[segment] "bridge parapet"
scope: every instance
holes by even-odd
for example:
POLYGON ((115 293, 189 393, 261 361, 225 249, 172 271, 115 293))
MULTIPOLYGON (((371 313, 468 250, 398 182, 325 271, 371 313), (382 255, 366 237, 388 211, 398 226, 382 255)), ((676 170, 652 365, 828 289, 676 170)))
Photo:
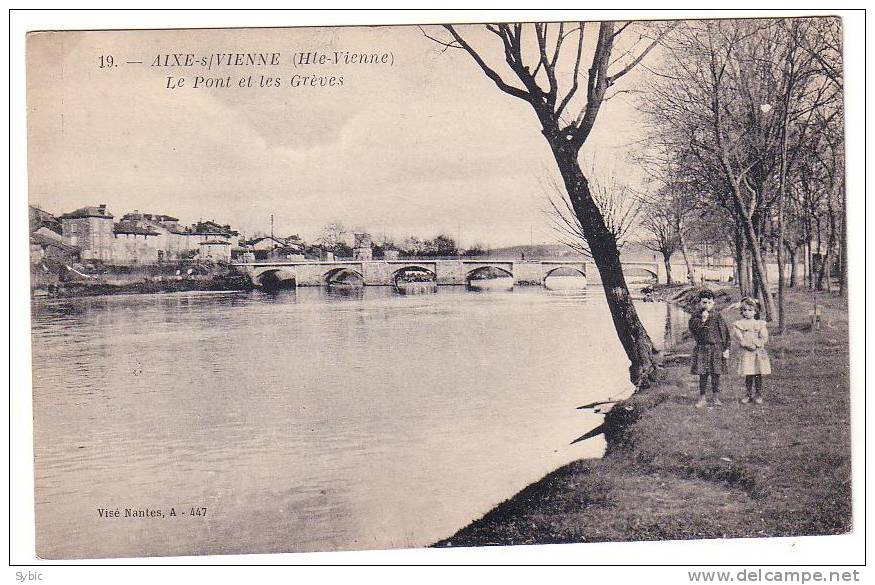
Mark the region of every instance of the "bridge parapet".
POLYGON ((331 274, 343 269, 358 273, 366 285, 394 286, 397 273, 405 268, 425 269, 435 274, 437 285, 465 285, 473 272, 483 268, 493 268, 512 275, 515 284, 533 284, 542 285, 547 275, 558 268, 569 267, 586 275, 586 263, 561 261, 517 261, 498 259, 401 259, 394 260, 346 261, 342 260, 326 261, 313 260, 277 262, 232 263, 237 269, 247 272, 258 286, 263 274, 280 271, 285 275, 294 274, 297 286, 318 286, 326 284, 331 274))

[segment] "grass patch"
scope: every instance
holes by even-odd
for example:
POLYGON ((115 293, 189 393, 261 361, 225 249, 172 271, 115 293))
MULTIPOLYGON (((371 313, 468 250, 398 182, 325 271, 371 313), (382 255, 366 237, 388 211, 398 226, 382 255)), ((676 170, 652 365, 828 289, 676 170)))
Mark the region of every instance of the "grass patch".
MULTIPOLYGON (((821 328, 812 331, 808 315, 814 303, 811 293, 790 291, 787 300, 788 332, 782 336, 773 334, 769 348, 775 373, 765 378, 765 405, 743 405, 744 380, 730 371, 723 386, 723 408, 696 409, 697 382, 684 361, 669 362, 653 387, 615 406, 605 418, 608 451, 603 459, 577 461, 552 472, 436 546, 468 546, 645 540, 795 536, 845 533, 851 529, 849 347, 846 299, 822 293, 816 299, 824 317, 821 328)), ((674 348, 679 353, 689 353, 691 346, 674 348)), ((726 313, 729 323, 737 317, 726 313)))

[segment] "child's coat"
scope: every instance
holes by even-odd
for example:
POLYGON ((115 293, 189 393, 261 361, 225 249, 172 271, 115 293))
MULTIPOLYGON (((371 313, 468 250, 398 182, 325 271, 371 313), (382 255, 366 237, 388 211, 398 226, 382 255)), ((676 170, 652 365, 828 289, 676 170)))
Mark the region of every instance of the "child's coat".
POLYGON ((768 329, 765 321, 753 319, 741 319, 733 324, 734 336, 740 347, 740 353, 738 363, 738 375, 762 375, 771 373, 770 359, 764 347, 768 340, 768 329))

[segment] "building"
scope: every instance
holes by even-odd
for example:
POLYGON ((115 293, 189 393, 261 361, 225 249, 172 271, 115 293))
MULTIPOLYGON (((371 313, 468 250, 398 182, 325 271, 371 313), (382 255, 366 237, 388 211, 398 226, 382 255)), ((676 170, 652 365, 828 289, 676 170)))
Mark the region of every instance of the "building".
POLYGON ((371 235, 367 233, 354 233, 353 259, 368 261, 373 259, 372 240, 371 235))
POLYGON ((44 227, 59 234, 63 233, 61 222, 57 217, 50 213, 45 211, 38 207, 33 205, 29 205, 29 229, 30 233, 36 232, 39 228, 44 227))
POLYGON ((271 236, 265 236, 261 237, 257 237, 246 242, 245 245, 251 250, 255 252, 269 252, 277 248, 285 247, 286 243, 285 240, 271 236))
MULTIPOLYGON (((239 245, 239 233, 226 224, 222 225, 214 221, 200 221, 187 227, 180 226, 178 218, 163 214, 143 213, 138 210, 123 215, 120 221, 113 223, 114 216, 107 211, 106 206, 84 207, 60 216, 60 231, 69 243, 80 251, 81 262, 98 261, 108 264, 128 265, 183 261, 200 258, 215 261, 230 261, 231 249, 239 245)), ((46 226, 51 230, 53 215, 33 207, 30 214, 31 226, 46 226)))
POLYGON ((265 236, 257 237, 251 240, 240 242, 240 246, 234 249, 235 253, 239 256, 250 252, 255 260, 273 260, 290 259, 302 255, 305 247, 299 236, 294 235, 287 238, 282 238, 271 236, 265 236))
POLYGON ((142 213, 135 209, 132 213, 125 214, 117 226, 119 234, 128 233, 136 239, 137 234, 142 235, 146 245, 155 250, 155 261, 160 262, 181 260, 194 255, 196 251, 196 246, 191 246, 187 240, 179 235, 183 230, 179 227, 177 218, 168 215, 160 214, 142 213))
POLYGON ((199 243, 198 259, 220 262, 230 262, 231 258, 231 241, 215 238, 213 239, 207 239, 199 243))
POLYGON ((53 260, 68 265, 79 261, 80 257, 80 251, 78 247, 74 245, 66 238, 54 231, 42 225, 30 234, 30 241, 31 263, 36 264, 44 260, 53 260))
POLYGON ((229 224, 219 224, 216 222, 209 220, 207 221, 199 221, 186 230, 196 236, 216 236, 222 239, 226 239, 230 242, 232 246, 239 246, 239 232, 232 229, 229 224))
MULTIPOLYGON (((149 262, 172 262, 199 258, 214 261, 230 260, 232 248, 239 244, 239 233, 226 224, 222 225, 214 221, 200 221, 189 226, 180 226, 178 218, 164 214, 142 213, 137 209, 121 218, 119 235, 123 233, 128 240, 142 238, 146 246, 154 249, 154 255, 150 257, 149 262)), ((132 251, 130 250, 124 255, 129 258, 132 251)))
POLYGON ((73 245, 79 248, 82 261, 94 260, 104 262, 111 262, 114 238, 113 229, 113 222, 114 216, 107 211, 105 203, 100 205, 84 207, 60 216, 63 236, 73 245))
POLYGON ((130 220, 123 220, 113 225, 113 233, 114 237, 112 255, 112 263, 131 265, 138 264, 154 264, 160 261, 162 255, 158 245, 159 231, 130 220))

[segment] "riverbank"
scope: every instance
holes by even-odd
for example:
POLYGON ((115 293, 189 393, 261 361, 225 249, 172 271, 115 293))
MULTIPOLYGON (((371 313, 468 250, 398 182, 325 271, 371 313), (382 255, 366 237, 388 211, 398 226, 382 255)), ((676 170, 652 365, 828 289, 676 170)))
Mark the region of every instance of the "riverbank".
POLYGON ((126 284, 84 283, 80 282, 63 284, 43 295, 52 298, 67 298, 93 296, 129 294, 155 294, 179 292, 204 291, 231 291, 250 290, 254 288, 249 280, 239 277, 223 277, 195 278, 177 280, 147 281, 126 284))
MULTIPOLYGON (((435 547, 716 538, 764 537, 839 534, 851 529, 849 351, 847 300, 828 293, 817 294, 823 325, 813 330, 808 317, 814 300, 810 292, 789 291, 787 297, 788 332, 782 336, 774 335, 768 346, 775 374, 764 379, 764 405, 742 405, 743 380, 734 373, 734 361, 723 386, 724 407, 695 409, 698 387, 683 356, 691 351, 692 343, 686 340, 674 349, 656 385, 615 406, 606 416, 604 428, 608 447, 604 458, 574 461, 537 481, 435 547)), ((724 313, 729 323, 737 318, 730 309, 724 313)))
POLYGON ((77 268, 59 264, 51 265, 45 264, 45 270, 32 270, 32 298, 63 298, 128 294, 153 294, 198 291, 225 291, 252 290, 254 286, 249 276, 220 265, 183 263, 136 267, 92 267, 90 271, 83 267, 77 268))

